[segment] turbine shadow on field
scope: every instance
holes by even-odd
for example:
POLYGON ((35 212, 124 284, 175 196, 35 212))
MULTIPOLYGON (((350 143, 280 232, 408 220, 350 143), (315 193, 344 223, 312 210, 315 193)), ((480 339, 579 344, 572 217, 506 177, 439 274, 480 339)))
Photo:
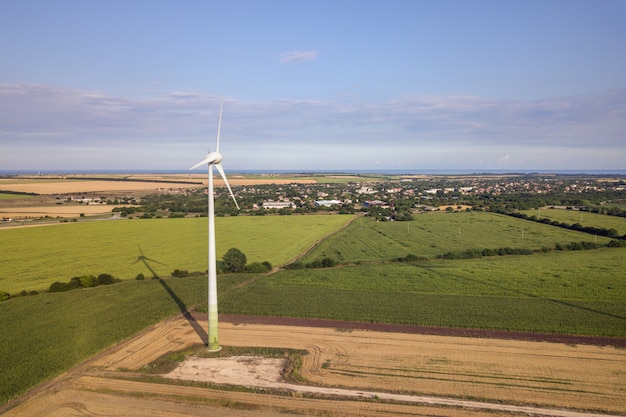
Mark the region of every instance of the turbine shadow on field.
POLYGON ((158 278, 159 282, 177 304, 184 318, 186 319, 205 345, 208 344, 208 334, 205 330, 197 321, 193 316, 184 303, 169 286, 163 279, 158 278))
POLYGON ((147 269, 149 270, 152 275, 153 278, 159 278, 158 274, 156 272, 152 267, 148 261, 149 261, 153 263, 165 266, 168 266, 165 264, 150 258, 144 255, 142 248, 138 245, 138 247, 140 254, 137 258, 137 260, 131 265, 134 265, 139 262, 142 262, 147 269))
MULTIPOLYGON (((461 282, 466 281, 472 282, 481 285, 493 287, 513 293, 517 295, 522 295, 531 298, 535 298, 544 300, 569 307, 578 309, 593 313, 598 314, 617 319, 626 321, 626 317, 595 309, 575 304, 575 303, 557 299, 547 297, 543 297, 535 294, 518 290, 493 283, 479 280, 464 276, 450 274, 450 278, 461 282)), ((435 269, 433 267, 421 265, 415 265, 420 268, 435 269)))
POLYGON ((178 306, 183 316, 189 323, 194 330, 198 335, 204 344, 208 344, 208 334, 196 320, 183 302, 169 286, 164 280, 160 278, 150 264, 151 263, 167 266, 167 265, 154 259, 147 257, 144 253, 140 246, 138 248, 140 253, 133 265, 139 262, 142 262, 152 275, 153 278, 158 280, 163 287, 178 306))

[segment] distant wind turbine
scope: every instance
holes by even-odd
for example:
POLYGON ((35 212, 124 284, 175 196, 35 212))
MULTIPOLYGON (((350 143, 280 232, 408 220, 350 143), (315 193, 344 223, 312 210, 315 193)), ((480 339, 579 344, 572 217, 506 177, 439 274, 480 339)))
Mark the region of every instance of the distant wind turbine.
POLYGON ((216 148, 215 152, 209 152, 204 159, 190 168, 192 170, 206 164, 208 167, 208 342, 207 347, 209 351, 219 351, 221 348, 219 344, 218 331, 218 314, 216 272, 215 222, 214 207, 213 167, 215 167, 224 181, 239 211, 239 207, 228 182, 221 164, 223 158, 219 151, 222 110, 222 99, 220 99, 220 111, 219 116, 216 148))

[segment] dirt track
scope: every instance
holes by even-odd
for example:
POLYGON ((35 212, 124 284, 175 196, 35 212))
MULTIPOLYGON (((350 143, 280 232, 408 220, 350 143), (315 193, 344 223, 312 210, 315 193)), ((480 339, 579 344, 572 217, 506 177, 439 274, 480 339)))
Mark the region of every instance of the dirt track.
MULTIPOLYGON (((459 416, 488 416, 524 413, 558 416, 578 416, 582 410, 600 410, 605 413, 626 415, 626 357, 624 350, 616 347, 450 336, 383 332, 357 329, 338 322, 318 322, 316 327, 279 324, 244 323, 242 318, 221 316, 220 337, 222 345, 241 346, 266 346, 307 350, 301 373, 308 383, 296 386, 278 385, 269 393, 266 388, 256 388, 248 392, 218 390, 206 387, 148 382, 137 379, 143 367, 164 353, 206 341, 206 318, 195 314, 186 319, 181 316, 161 323, 132 339, 101 354, 26 397, 5 416, 36 416, 40 415, 175 416, 189 415, 244 416, 327 415, 336 416, 421 415, 459 416)), ((259 381, 267 371, 271 380, 276 378, 276 365, 245 357, 230 380, 218 380, 213 382, 262 386, 244 381, 259 381)), ((208 364, 191 363, 182 373, 196 380, 224 371, 223 364, 213 368, 208 364)))

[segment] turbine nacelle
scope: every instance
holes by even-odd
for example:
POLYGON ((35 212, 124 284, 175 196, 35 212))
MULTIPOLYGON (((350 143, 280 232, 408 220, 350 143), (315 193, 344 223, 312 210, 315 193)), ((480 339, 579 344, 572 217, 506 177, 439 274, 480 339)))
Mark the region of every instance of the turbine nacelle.
POLYGON ((223 158, 221 154, 217 152, 209 152, 202 161, 201 161, 190 168, 188 169, 192 170, 206 164, 211 165, 215 165, 221 163, 221 162, 223 158))

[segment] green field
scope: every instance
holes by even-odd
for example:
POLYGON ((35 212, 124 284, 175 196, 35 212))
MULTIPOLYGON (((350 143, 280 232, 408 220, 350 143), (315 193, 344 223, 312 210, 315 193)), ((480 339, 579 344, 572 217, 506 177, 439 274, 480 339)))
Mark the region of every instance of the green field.
POLYGON ((4 193, 0 192, 0 200, 10 200, 25 199, 32 198, 33 196, 21 194, 8 193, 4 193))
MULTIPOLYGON (((435 259, 445 252, 472 249, 509 247, 538 249, 571 242, 594 241, 594 236, 539 223, 491 213, 465 212, 420 214, 413 222, 377 222, 369 218, 358 218, 346 228, 333 234, 302 260, 306 262, 328 256, 345 264, 335 268, 286 270, 232 289, 254 275, 219 275, 220 313, 329 318, 373 322, 626 337, 626 249, 606 248, 584 251, 554 251, 524 256, 496 256, 462 260, 435 259), (388 262, 409 253, 425 258, 415 263, 388 262)), ((120 284, 16 298, 0 303, 0 327, 3 335, 0 352, 0 404, 156 322, 199 303, 198 310, 206 310, 206 276, 137 281, 132 278, 139 273, 167 276, 175 269, 206 270, 206 218, 78 222, 52 226, 0 230, 0 290, 17 293, 23 289, 45 289, 52 281, 66 281, 76 275, 109 273, 128 280, 120 284)), ((218 259, 229 247, 237 247, 248 256, 248 262, 268 261, 277 266, 293 259, 315 241, 345 225, 353 216, 326 215, 318 216, 245 216, 216 218, 218 259)), ((609 240, 598 237, 598 244, 609 240)))
MULTIPOLYGON (((207 271, 207 218, 191 218, 187 219, 145 219, 73 223, 48 226, 0 230, 0 290, 13 293, 25 290, 45 290, 54 281, 66 281, 75 276, 106 273, 122 279, 133 279, 139 272, 150 278, 153 270, 158 276, 167 276, 176 269, 192 271, 207 271)), ((217 256, 219 260, 230 247, 236 247, 246 254, 249 263, 268 261, 274 265, 281 265, 300 254, 313 242, 348 222, 353 216, 308 215, 304 216, 244 216, 216 218, 217 256)))
POLYGON ((626 235, 626 218, 622 217, 612 216, 575 210, 551 209, 524 210, 520 212, 529 216, 535 216, 539 219, 546 218, 558 221, 562 223, 573 224, 578 223, 585 227, 591 227, 617 230, 619 235, 626 235))
POLYGON ((371 218, 358 219, 345 229, 325 241, 301 261, 307 262, 326 257, 342 263, 397 259, 408 254, 430 258, 449 252, 460 252, 470 249, 496 249, 506 247, 537 250, 543 248, 554 248, 557 243, 563 244, 584 241, 606 244, 611 240, 603 237, 595 237, 588 234, 494 213, 486 212, 435 212, 415 216, 415 220, 410 222, 377 222, 371 218))
MULTIPOLYGON (((30 388, 57 375, 105 348, 130 337, 149 326, 175 314, 200 302, 206 303, 207 285, 206 276, 160 280, 130 281, 118 284, 59 293, 46 293, 35 296, 17 298, 0 303, 0 324, 3 336, 0 351, 0 405, 30 388)), ((222 291, 250 277, 246 274, 220 276, 218 288, 222 291)))
POLYGON ((413 264, 397 263, 360 265, 327 269, 309 269, 284 271, 256 282, 222 298, 220 302, 221 311, 236 314, 313 317, 360 321, 436 326, 477 328, 626 337, 626 283, 623 278, 625 249, 601 249, 590 251, 541 253, 530 256, 512 256, 452 261, 432 260, 413 264))

